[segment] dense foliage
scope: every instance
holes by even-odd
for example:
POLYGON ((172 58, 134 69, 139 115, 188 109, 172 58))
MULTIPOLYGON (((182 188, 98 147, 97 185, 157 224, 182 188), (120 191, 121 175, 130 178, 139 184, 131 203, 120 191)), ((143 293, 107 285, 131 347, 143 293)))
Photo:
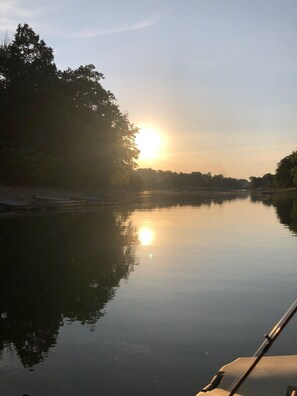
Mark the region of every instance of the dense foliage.
POLYGON ((294 151, 289 155, 285 157, 279 162, 277 167, 275 176, 276 186, 281 187, 290 187, 297 186, 297 150, 295 151, 294 151))
POLYGON ((289 155, 285 157, 278 163, 276 171, 274 175, 270 173, 266 174, 261 177, 256 177, 252 176, 250 177, 251 183, 251 188, 271 187, 280 188, 287 188, 297 186, 297 149, 289 155))
POLYGON ((124 183, 134 166, 138 153, 135 144, 135 136, 137 129, 129 121, 126 115, 120 112, 113 94, 102 87, 101 82, 103 75, 95 70, 93 65, 80 66, 76 69, 58 70, 54 62, 53 50, 26 24, 18 26, 13 42, 8 43, 4 42, 0 47, 0 155, 2 166, 0 172, 0 181, 12 182, 74 185, 105 185, 124 183))
POLYGON ((246 188, 248 184, 247 180, 225 177, 221 174, 212 176, 211 173, 203 174, 201 172, 183 173, 178 173, 174 172, 149 169, 138 169, 133 176, 132 185, 147 189, 162 189, 166 188, 187 189, 187 190, 192 189, 203 188, 207 189, 211 188, 234 189, 239 189, 246 188))
POLYGON ((257 177, 253 176, 250 177, 251 185, 252 188, 269 187, 274 187, 275 181, 275 175, 271 174, 272 173, 267 173, 261 177, 257 177))

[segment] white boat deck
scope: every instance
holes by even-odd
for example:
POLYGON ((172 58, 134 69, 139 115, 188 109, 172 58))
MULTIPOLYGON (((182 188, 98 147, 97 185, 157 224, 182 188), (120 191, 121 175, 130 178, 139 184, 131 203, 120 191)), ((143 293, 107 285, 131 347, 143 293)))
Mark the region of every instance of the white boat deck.
MULTIPOLYGON (((288 355, 286 356, 273 356, 263 357, 247 379, 238 390, 236 395, 247 396, 297 396, 297 355, 288 355)), ((251 357, 240 358, 222 367, 218 372, 224 372, 223 377, 217 388, 206 392, 201 390, 196 396, 229 396, 233 384, 240 375, 248 369, 255 358, 251 357)))

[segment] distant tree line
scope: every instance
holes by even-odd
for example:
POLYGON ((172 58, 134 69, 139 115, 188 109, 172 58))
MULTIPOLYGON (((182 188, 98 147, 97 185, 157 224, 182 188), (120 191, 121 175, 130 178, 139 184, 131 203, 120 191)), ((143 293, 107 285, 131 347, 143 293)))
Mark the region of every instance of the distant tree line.
POLYGON ((205 174, 200 172, 184 173, 179 173, 170 171, 154 170, 150 168, 148 169, 138 169, 132 174, 131 183, 132 186, 144 189, 164 189, 168 188, 172 189, 186 189, 188 190, 201 188, 208 189, 216 188, 217 189, 241 189, 246 188, 249 184, 247 180, 243 179, 238 179, 229 177, 225 177, 221 174, 212 176, 210 172, 205 174))
POLYGON ((4 41, 0 46, 0 181, 14 183, 78 185, 100 185, 104 186, 125 183, 136 166, 135 160, 139 154, 135 144, 135 135, 138 130, 129 121, 127 115, 120 111, 113 94, 102 87, 101 81, 104 77, 91 65, 81 66, 75 69, 58 70, 54 61, 53 50, 26 24, 18 25, 13 41, 9 42, 4 41))
POLYGON ((280 160, 278 164, 276 169, 275 174, 268 173, 260 177, 251 176, 250 179, 251 183, 251 187, 254 189, 263 187, 274 188, 282 188, 297 187, 297 149, 289 155, 280 160))

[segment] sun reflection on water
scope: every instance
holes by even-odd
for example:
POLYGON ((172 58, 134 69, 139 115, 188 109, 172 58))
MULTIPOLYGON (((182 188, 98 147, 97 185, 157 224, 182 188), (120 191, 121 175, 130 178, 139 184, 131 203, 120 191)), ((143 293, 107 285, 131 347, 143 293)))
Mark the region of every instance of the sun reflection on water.
POLYGON ((155 238, 155 236, 154 232, 150 227, 146 226, 142 227, 141 227, 138 232, 138 238, 142 246, 148 246, 152 244, 155 238))

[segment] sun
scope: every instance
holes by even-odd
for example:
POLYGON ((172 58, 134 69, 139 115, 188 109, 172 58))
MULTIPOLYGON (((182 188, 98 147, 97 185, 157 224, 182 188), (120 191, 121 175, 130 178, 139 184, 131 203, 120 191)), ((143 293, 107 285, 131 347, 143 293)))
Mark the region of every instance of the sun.
POLYGON ((141 128, 138 133, 135 140, 137 147, 140 151, 139 160, 151 160, 155 159, 160 155, 160 151, 162 144, 161 135, 156 130, 148 128, 141 128))

